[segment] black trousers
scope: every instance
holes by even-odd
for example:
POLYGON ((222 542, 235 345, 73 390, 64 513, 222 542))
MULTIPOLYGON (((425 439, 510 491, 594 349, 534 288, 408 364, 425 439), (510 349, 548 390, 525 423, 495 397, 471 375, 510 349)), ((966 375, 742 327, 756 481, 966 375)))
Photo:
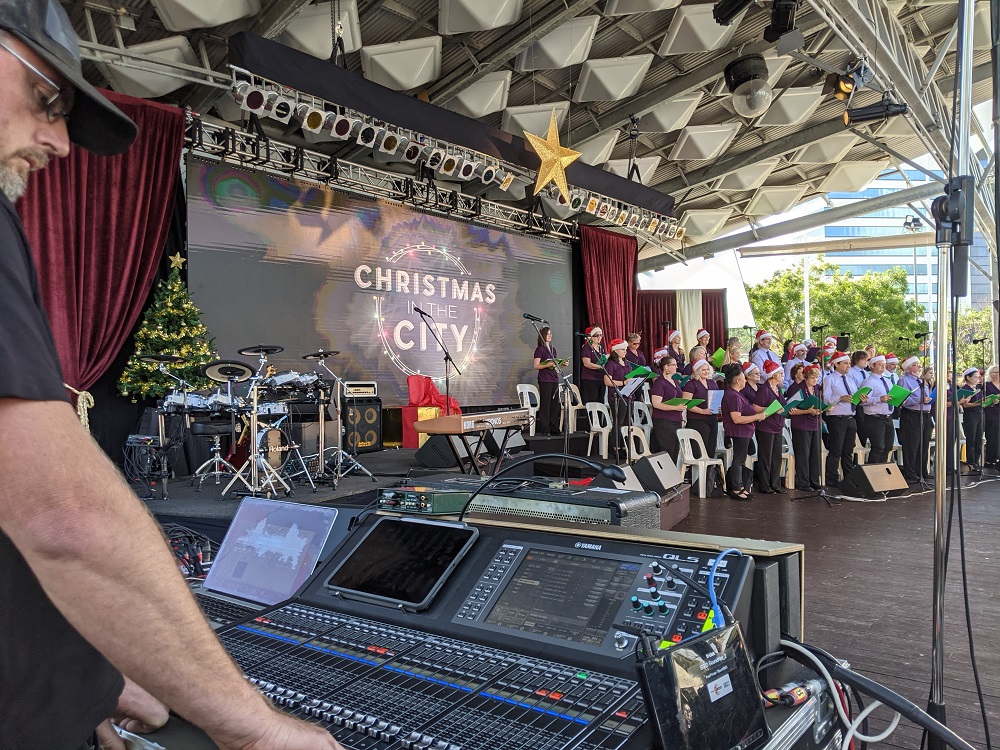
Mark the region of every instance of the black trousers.
POLYGON ((783 487, 780 472, 783 444, 783 438, 781 433, 771 433, 757 430, 755 434, 758 450, 757 461, 755 467, 756 479, 758 488, 763 491, 777 491, 783 487))
POLYGON ((603 402, 604 398, 604 385, 603 380, 587 380, 581 379, 580 386, 581 397, 584 404, 591 402, 603 402))
POLYGON ((807 489, 820 486, 821 440, 819 430, 799 430, 792 428, 792 438, 796 467, 796 487, 800 489, 807 489))
MULTIPOLYGON (((826 415, 825 420, 828 429, 827 446, 828 453, 826 461, 826 485, 835 486, 855 468, 855 464, 853 456, 855 447, 855 439, 858 429, 854 417, 846 416, 826 415)), ((799 462, 798 449, 795 447, 797 471, 799 462)))
POLYGON ((996 464, 1000 459, 1000 417, 987 414, 985 420, 986 449, 985 454, 985 460, 987 464, 996 464))
POLYGON ((866 414, 864 420, 870 446, 867 463, 886 463, 894 445, 894 430, 891 416, 866 414))
POLYGON ((654 442, 656 443, 659 451, 665 451, 676 462, 679 455, 680 447, 679 440, 677 436, 677 432, 681 427, 681 423, 666 419, 660 418, 658 419, 654 418, 652 422, 654 442))
MULTIPOLYGON (((718 422, 714 417, 710 419, 689 419, 687 426, 692 429, 696 430, 701 436, 706 449, 708 458, 715 458, 718 438, 718 422)), ((695 456, 697 459, 701 456, 695 456)))
POLYGON ((612 449, 626 449, 626 444, 622 435, 622 427, 628 426, 629 414, 632 408, 632 402, 628 399, 620 399, 613 392, 609 396, 609 407, 612 418, 612 432, 610 436, 609 445, 612 449))
POLYGON ((751 438, 745 437, 734 437, 727 436, 727 440, 731 443, 733 454, 732 461, 726 475, 726 487, 729 492, 736 492, 744 488, 744 472, 746 465, 751 438))
POLYGON ((867 426, 865 420, 866 416, 861 405, 858 405, 854 417, 856 429, 856 434, 862 447, 864 447, 868 439, 867 426))
POLYGON ((556 434, 559 430, 560 403, 558 398, 559 382, 547 382, 539 381, 538 386, 540 397, 540 401, 536 415, 537 419, 536 434, 556 434))
POLYGON ((963 426, 966 442, 966 463, 973 465, 980 465, 982 458, 982 443, 984 435, 984 417, 982 407, 966 408, 963 414, 963 426))
POLYGON ((903 460, 902 473, 908 483, 916 483, 921 478, 927 476, 929 445, 934 423, 931 412, 924 412, 921 421, 921 412, 903 408, 900 413, 900 442, 902 449, 903 460))

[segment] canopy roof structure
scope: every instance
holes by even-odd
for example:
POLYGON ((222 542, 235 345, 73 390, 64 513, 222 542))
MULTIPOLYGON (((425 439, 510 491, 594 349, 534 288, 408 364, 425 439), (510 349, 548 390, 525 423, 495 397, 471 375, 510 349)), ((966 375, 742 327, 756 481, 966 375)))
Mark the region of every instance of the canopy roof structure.
MULTIPOLYGON (((251 32, 325 60, 336 54, 339 63, 367 79, 520 136, 523 130, 544 133, 553 108, 557 113, 562 144, 583 151, 583 161, 626 176, 635 156, 634 178, 674 198, 683 238, 640 239, 640 268, 647 270, 710 252, 701 245, 735 230, 755 231, 759 221, 826 193, 861 191, 878 174, 929 153, 945 174, 949 157, 958 3, 942 0, 801 0, 792 31, 771 42, 763 38, 772 21, 772 0, 717 3, 746 6, 727 27, 713 20, 714 1, 672 0, 342 0, 315 3, 305 0, 142 0, 63 0, 83 41, 88 75, 94 82, 127 93, 173 103, 236 124, 246 115, 232 100, 227 41, 237 32, 251 32), (763 55, 775 100, 756 118, 739 117, 723 77, 728 64, 749 54, 763 55), (845 103, 823 86, 830 74, 843 74, 865 62, 874 76, 855 91, 850 106, 859 107, 887 100, 908 105, 907 115, 844 126, 845 103), (638 137, 629 137, 631 116, 638 118, 638 137)), ((353 142, 305 140, 297 124, 262 120, 268 134, 346 159, 385 166, 374 150, 353 142)), ((976 5, 974 47, 972 106, 991 98, 989 3, 976 5)), ((992 154, 990 134, 976 134, 983 145, 979 167, 978 225, 995 251, 991 178, 992 154)), ((560 218, 602 223, 564 206, 560 218)), ((531 190, 508 197, 524 207, 531 201, 531 190)))

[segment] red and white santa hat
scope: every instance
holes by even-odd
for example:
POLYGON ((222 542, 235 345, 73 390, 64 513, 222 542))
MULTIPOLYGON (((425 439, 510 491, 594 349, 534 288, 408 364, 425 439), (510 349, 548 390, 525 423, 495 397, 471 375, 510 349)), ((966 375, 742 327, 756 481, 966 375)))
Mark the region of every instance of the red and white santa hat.
POLYGON ((769 338, 773 339, 773 335, 765 330, 760 328, 756 333, 755 338, 755 342, 759 343, 765 338, 769 338))
POLYGON ((745 362, 741 364, 744 375, 748 375, 751 371, 755 370, 759 370, 756 364, 751 362, 745 362))
POLYGON ((777 373, 784 374, 783 368, 778 362, 768 359, 763 362, 763 370, 767 379, 769 379, 777 373))
POLYGON ((885 354, 885 360, 887 364, 898 364, 899 360, 897 356, 893 352, 889 352, 885 354))
POLYGON ((672 329, 668 331, 667 336, 667 345, 670 345, 675 339, 680 337, 680 331, 672 329))
POLYGON ((901 368, 905 371, 909 370, 913 365, 918 364, 920 361, 918 357, 914 355, 907 358, 901 364, 901 368))
POLYGON ((691 369, 692 374, 696 374, 699 368, 705 365, 712 366, 706 359, 699 359, 692 364, 691 369))
POLYGON ((699 329, 695 337, 697 341, 703 337, 710 337, 710 333, 704 329, 699 329))
POLYGON ((653 354, 653 360, 654 364, 658 364, 663 357, 670 355, 670 351, 664 347, 656 350, 653 354))
POLYGON ((808 353, 808 347, 803 343, 796 343, 793 348, 793 353, 797 354, 797 353, 801 351, 804 353, 808 353))
POLYGON ((621 350, 627 349, 627 343, 622 339, 613 339, 611 342, 610 347, 612 351, 620 349, 621 350))
POLYGON ((827 344, 831 345, 835 347, 837 343, 837 337, 833 336, 828 336, 824 341, 825 344, 827 344))
POLYGON ((803 369, 803 375, 807 375, 809 373, 813 371, 820 372, 820 367, 817 363, 812 363, 807 365, 803 369))
POLYGON ((877 354, 868 360, 869 367, 873 364, 881 362, 882 363, 886 363, 886 356, 882 354, 877 354))
POLYGON ((585 333, 589 336, 598 336, 603 334, 602 329, 598 326, 594 325, 589 327, 585 329, 585 333))
POLYGON ((849 353, 837 351, 831 357, 830 362, 831 366, 832 366, 844 361, 850 362, 851 357, 849 353))

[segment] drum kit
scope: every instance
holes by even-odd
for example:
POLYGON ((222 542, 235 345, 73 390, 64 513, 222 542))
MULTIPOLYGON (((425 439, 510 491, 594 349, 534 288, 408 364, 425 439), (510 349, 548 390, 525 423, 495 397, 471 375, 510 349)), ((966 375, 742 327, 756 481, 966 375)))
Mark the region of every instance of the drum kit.
POLYGON ((177 382, 178 387, 168 393, 158 411, 162 446, 164 415, 183 414, 185 427, 195 434, 213 437, 212 454, 192 475, 191 484, 197 480, 199 491, 206 478, 213 477, 218 485, 221 477, 231 477, 219 496, 223 499, 238 482, 244 486, 236 494, 273 496, 281 488, 287 497, 293 494, 291 481, 306 481, 315 493, 317 482, 331 482, 335 489, 339 479, 354 471, 362 472, 375 481, 375 476, 342 448, 343 430, 338 430, 332 445, 326 446, 326 411, 331 403, 339 417, 343 381, 326 365, 326 359, 340 352, 320 350, 303 356, 303 360, 316 363, 317 371, 301 373, 292 370, 277 372, 268 362, 268 358, 285 350, 282 346, 259 344, 237 350, 240 356, 257 356, 257 370, 239 360, 217 360, 202 367, 202 374, 219 385, 214 392, 195 392, 189 383, 169 371, 168 367, 186 362, 184 358, 166 354, 144 355, 141 359, 158 365, 160 371, 177 382), (303 456, 299 445, 293 442, 288 426, 290 400, 317 404, 319 428, 317 453, 303 456), (228 431, 218 419, 223 416, 229 416, 230 456, 223 458, 220 437, 228 431), (246 445, 246 458, 238 469, 228 458, 238 462, 238 447, 246 445), (237 386, 246 391, 244 395, 237 395, 237 386))

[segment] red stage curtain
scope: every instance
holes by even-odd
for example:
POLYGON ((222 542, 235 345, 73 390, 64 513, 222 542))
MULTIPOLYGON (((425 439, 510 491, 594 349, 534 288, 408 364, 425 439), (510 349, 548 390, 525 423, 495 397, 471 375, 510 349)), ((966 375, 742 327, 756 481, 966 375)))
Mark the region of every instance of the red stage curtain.
POLYGON ((137 140, 125 154, 111 157, 97 156, 73 145, 67 158, 53 160, 45 170, 32 176, 27 193, 17 206, 37 263, 42 298, 49 317, 67 384, 84 391, 97 381, 114 360, 140 315, 159 265, 174 204, 174 183, 179 168, 184 136, 184 113, 181 109, 107 92, 102 92, 140 126, 137 140))
POLYGON ((636 238, 582 224, 580 228, 580 236, 588 317, 587 325, 599 325, 604 333, 604 346, 608 347, 612 339, 624 337, 635 328, 636 265, 638 249, 636 238))
POLYGON ((726 299, 726 290, 702 290, 702 325, 710 334, 710 354, 720 347, 725 347, 725 343, 728 336, 726 299))
POLYGON ((652 363, 652 354, 658 349, 666 344, 666 336, 667 330, 662 324, 668 320, 672 326, 676 326, 676 292, 672 290, 641 290, 637 292, 636 319, 636 330, 642 334, 640 349, 646 354, 647 362, 652 363))

